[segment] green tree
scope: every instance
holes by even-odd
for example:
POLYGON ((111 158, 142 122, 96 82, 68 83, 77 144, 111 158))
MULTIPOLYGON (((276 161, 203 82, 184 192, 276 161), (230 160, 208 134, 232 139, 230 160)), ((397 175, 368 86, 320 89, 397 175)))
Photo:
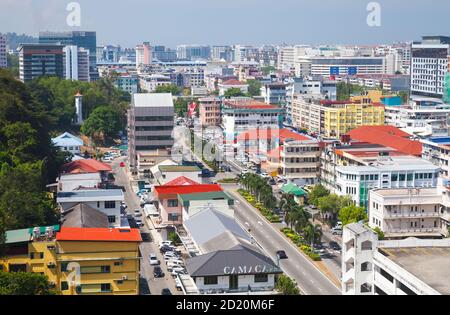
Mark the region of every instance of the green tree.
POLYGON ((154 93, 170 93, 174 96, 180 95, 183 91, 182 89, 173 84, 169 84, 171 85, 163 85, 159 86, 155 89, 154 93))
POLYGON ((383 240, 385 238, 385 234, 384 233, 379 227, 376 227, 373 229, 376 234, 377 232, 378 238, 378 240, 383 240))
POLYGON ((319 184, 312 187, 312 188, 308 195, 308 202, 312 204, 318 206, 319 197, 320 198, 329 195, 329 191, 322 185, 319 184))
POLYGON ((407 91, 400 91, 396 94, 401 97, 402 101, 402 104, 407 104, 409 100, 409 92, 407 91))
POLYGON ((343 207, 339 212, 339 220, 341 221, 344 226, 350 223, 362 221, 360 220, 367 220, 367 215, 365 209, 361 207, 358 207, 354 205, 350 205, 350 206, 343 207))
POLYGON ((26 273, 22 272, 14 273, 0 272, 0 295, 53 295, 58 294, 57 292, 50 284, 47 276, 36 273, 26 273))
POLYGON ((279 276, 278 275, 276 283, 275 288, 278 291, 283 295, 298 295, 301 293, 300 292, 297 286, 292 279, 287 276, 283 274, 279 276))
POLYGON ((337 85, 337 100, 342 101, 344 101, 349 100, 351 95, 361 94, 361 93, 365 91, 365 88, 358 85, 355 85, 344 82, 339 82, 337 85))
POLYGON ((276 70, 276 68, 272 66, 264 66, 266 67, 261 67, 261 72, 262 70, 263 75, 268 75, 272 73, 276 70))
POLYGON ((323 234, 321 225, 318 224, 314 225, 312 223, 308 223, 305 227, 303 231, 303 235, 305 240, 313 247, 315 245, 320 243, 321 241, 322 234, 323 234))
POLYGON ((224 94, 225 98, 240 97, 245 96, 245 94, 240 90, 242 89, 236 88, 229 88, 224 94))
POLYGON ((255 80, 254 79, 250 80, 247 80, 247 84, 249 85, 248 90, 249 97, 250 96, 259 96, 260 94, 260 90, 262 86, 261 82, 259 80, 255 80))
POLYGON ((11 54, 8 54, 7 57, 7 64, 8 68, 14 76, 14 77, 18 78, 19 76, 19 57, 15 55, 11 54))
POLYGON ((117 110, 110 106, 102 106, 95 109, 94 111, 84 123, 81 128, 81 131, 86 135, 92 138, 97 143, 107 143, 111 140, 118 135, 119 131, 121 131, 124 127, 124 123, 122 119, 121 115, 117 110))

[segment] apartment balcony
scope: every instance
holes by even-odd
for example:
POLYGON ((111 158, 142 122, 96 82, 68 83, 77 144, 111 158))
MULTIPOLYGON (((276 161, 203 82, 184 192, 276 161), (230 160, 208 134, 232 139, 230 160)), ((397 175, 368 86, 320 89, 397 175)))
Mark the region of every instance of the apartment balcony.
POLYGON ((427 228, 415 228, 395 229, 389 229, 386 233, 387 235, 394 234, 440 234, 441 230, 441 228, 435 227, 437 228, 431 227, 427 228))
POLYGON ((385 212, 384 215, 384 219, 388 219, 409 218, 437 218, 441 216, 442 215, 438 212, 401 212, 395 213, 389 212, 385 212))

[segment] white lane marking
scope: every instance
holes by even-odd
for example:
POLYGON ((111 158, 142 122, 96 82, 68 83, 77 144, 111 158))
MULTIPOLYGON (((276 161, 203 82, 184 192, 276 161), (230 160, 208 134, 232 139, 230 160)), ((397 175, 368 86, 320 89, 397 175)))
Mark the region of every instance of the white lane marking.
POLYGON ((246 227, 247 226, 249 226, 251 225, 247 222, 245 222, 246 227))
POLYGON ((263 223, 260 221, 258 221, 258 224, 262 226, 263 226, 263 223))

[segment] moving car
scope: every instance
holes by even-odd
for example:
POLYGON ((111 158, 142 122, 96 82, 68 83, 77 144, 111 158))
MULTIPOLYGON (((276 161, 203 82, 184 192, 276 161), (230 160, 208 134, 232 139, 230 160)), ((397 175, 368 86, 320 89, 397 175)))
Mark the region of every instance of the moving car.
POLYGON ((149 259, 150 265, 159 265, 160 263, 160 262, 157 257, 155 253, 154 255, 153 253, 149 255, 149 259))
POLYGON ((165 276, 165 275, 160 266, 155 266, 153 270, 153 274, 155 278, 161 278, 165 276))
POLYGON ((277 255, 279 259, 287 259, 288 257, 285 252, 284 250, 280 250, 276 252, 276 256, 277 255))

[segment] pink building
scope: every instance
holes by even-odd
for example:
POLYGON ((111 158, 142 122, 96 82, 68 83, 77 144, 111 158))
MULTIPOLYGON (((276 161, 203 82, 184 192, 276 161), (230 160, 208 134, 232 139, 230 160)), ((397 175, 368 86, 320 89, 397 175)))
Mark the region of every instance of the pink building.
POLYGON ((214 126, 219 126, 221 121, 221 103, 220 98, 211 97, 207 98, 199 98, 199 112, 200 122, 203 127, 214 126))

